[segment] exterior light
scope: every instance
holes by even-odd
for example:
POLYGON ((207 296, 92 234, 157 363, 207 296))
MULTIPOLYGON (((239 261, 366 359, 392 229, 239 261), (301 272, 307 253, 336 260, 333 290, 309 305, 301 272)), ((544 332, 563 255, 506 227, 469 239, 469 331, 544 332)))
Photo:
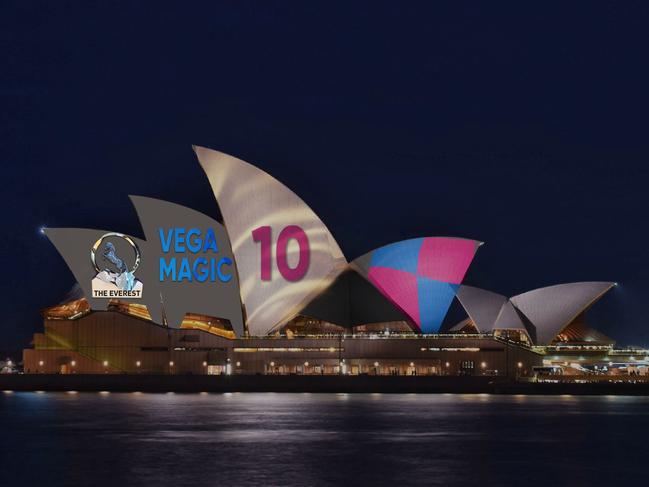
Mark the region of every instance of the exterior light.
POLYGON ((141 365, 141 361, 137 360, 139 361, 136 361, 136 367, 140 367, 141 365))
POLYGON ((6 365, 9 367, 11 367, 13 364, 12 360, 8 359, 10 360, 7 360, 6 365))
POLYGON ((39 366, 43 366, 44 365, 44 361, 42 360, 39 361, 39 366))
POLYGON ((613 366, 613 362, 609 362, 608 366, 609 364, 609 366, 613 366))
POLYGON ((241 362, 239 361, 237 361, 236 364, 237 367, 240 367, 241 366, 241 362))
POLYGON ((374 362, 374 367, 378 367, 379 366, 379 362, 374 362))
POLYGON ((517 364, 518 368, 522 368, 523 365, 522 362, 518 362, 517 364))
POLYGON ((109 364, 108 361, 104 360, 103 363, 103 365, 104 367, 108 367, 109 364))
POLYGON ((74 360, 73 359, 70 363, 71 367, 75 367, 76 365, 76 361, 74 360))
POLYGON ((208 365, 206 361, 203 361, 203 367, 206 367, 208 365))
POLYGON ((274 367, 275 366, 275 362, 271 361, 270 364, 271 367, 274 367))
POLYGON ((309 366, 309 362, 308 361, 304 363, 304 366, 307 367, 309 366))
POLYGON ((173 367, 174 366, 174 362, 172 361, 170 361, 169 364, 170 367, 173 367))
POLYGON ((450 365, 449 361, 448 363, 447 361, 445 364, 446 367, 449 367, 450 365))
POLYGON ((487 365, 486 362, 481 362, 481 368, 484 368, 482 369, 486 368, 487 365))
POLYGON ((410 367, 414 367, 414 362, 410 362, 410 367))

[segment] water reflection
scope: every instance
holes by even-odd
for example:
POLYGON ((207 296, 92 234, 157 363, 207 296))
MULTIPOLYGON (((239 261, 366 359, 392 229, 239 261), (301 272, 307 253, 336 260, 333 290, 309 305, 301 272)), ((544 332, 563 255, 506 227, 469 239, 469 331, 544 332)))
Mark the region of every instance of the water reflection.
POLYGON ((93 485, 348 485, 475 485, 479 483, 510 485, 524 483, 529 487, 571 483, 596 485, 640 478, 644 475, 644 438, 630 433, 647 431, 649 424, 649 399, 630 397, 531 396, 375 394, 269 394, 16 393, 0 395, 0 427, 7 446, 0 458, 0 484, 88 486, 93 485))

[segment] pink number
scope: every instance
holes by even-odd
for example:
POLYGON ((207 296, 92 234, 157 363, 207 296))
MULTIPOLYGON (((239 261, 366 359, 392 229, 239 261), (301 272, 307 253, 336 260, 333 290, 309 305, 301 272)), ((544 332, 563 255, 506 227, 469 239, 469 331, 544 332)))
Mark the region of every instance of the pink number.
MULTIPOLYGON (((276 246, 276 252, 277 266, 282 276, 288 281, 297 281, 303 278, 308 271, 310 260, 310 250, 309 241, 307 235, 299 226, 293 225, 289 225, 282 230, 279 235, 276 246), (291 239, 295 239, 299 247, 299 256, 297 264, 294 268, 289 267, 287 251, 288 244, 291 239)), ((272 276, 271 235, 271 226, 262 226, 252 231, 253 241, 261 244, 261 280, 266 281, 270 281, 272 276)))
POLYGON ((256 229, 252 232, 253 241, 261 243, 261 280, 266 281, 271 281, 271 226, 263 226, 256 229))
POLYGON ((289 281, 298 281, 305 275, 308 270, 310 259, 310 251, 308 238, 305 232, 299 226, 291 225, 286 227, 281 231, 277 241, 276 250, 277 266, 282 276, 289 281), (288 243, 292 239, 297 240, 299 247, 299 257, 297 265, 293 269, 288 265, 287 252, 288 243))

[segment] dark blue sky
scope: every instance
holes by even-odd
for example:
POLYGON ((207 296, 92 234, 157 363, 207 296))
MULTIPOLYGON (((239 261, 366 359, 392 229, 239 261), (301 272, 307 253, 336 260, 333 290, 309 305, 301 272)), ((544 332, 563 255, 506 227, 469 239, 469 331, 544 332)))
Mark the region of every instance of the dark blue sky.
POLYGON ((427 2, 252 2, 32 2, 21 0, 0 5, 0 158, 2 170, 3 237, 0 241, 3 313, 0 323, 0 350, 22 348, 42 325, 37 310, 60 301, 74 279, 52 245, 37 232, 40 225, 106 228, 142 235, 127 195, 136 194, 164 198, 215 215, 217 206, 191 149, 191 143, 219 149, 260 166, 300 194, 331 228, 349 260, 385 243, 426 234, 460 236, 485 240, 464 282, 511 295, 546 285, 577 280, 615 280, 621 283, 591 313, 591 322, 623 344, 649 345, 649 325, 645 310, 649 284, 646 243, 649 208, 648 68, 649 14, 645 2, 468 4, 427 2))

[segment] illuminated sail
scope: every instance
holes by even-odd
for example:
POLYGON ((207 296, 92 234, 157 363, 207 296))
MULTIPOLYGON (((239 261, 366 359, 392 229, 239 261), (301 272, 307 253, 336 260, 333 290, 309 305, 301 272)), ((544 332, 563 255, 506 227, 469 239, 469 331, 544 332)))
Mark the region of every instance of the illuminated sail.
POLYGON ((355 260, 352 264, 391 301, 404 311, 423 333, 437 333, 441 325, 480 243, 474 240, 444 237, 425 237, 412 239, 390 244, 370 252, 355 260))
POLYGON ((330 284, 346 265, 345 257, 328 229, 316 214, 294 193, 274 178, 255 166, 223 153, 195 146, 197 157, 209 180, 223 217, 232 245, 237 267, 249 334, 253 336, 265 335, 290 319, 311 299, 330 284))
POLYGON ((181 326, 186 313, 196 313, 228 320, 237 336, 243 335, 243 319, 239 293, 239 285, 233 262, 233 257, 228 237, 223 225, 201 213, 176 204, 151 198, 131 196, 147 240, 140 239, 119 233, 101 230, 66 228, 48 228, 44 230, 68 265, 93 310, 105 310, 112 298, 134 304, 145 305, 153 322, 176 328, 181 326), (212 245, 201 247, 198 237, 209 234, 214 236, 212 245), (121 274, 132 278, 135 285, 118 287, 121 274), (170 276, 164 275, 162 263, 172 263, 176 266, 170 276), (164 248, 162 235, 169 235, 168 248, 164 248), (171 234, 180 236, 172 245, 171 234))

